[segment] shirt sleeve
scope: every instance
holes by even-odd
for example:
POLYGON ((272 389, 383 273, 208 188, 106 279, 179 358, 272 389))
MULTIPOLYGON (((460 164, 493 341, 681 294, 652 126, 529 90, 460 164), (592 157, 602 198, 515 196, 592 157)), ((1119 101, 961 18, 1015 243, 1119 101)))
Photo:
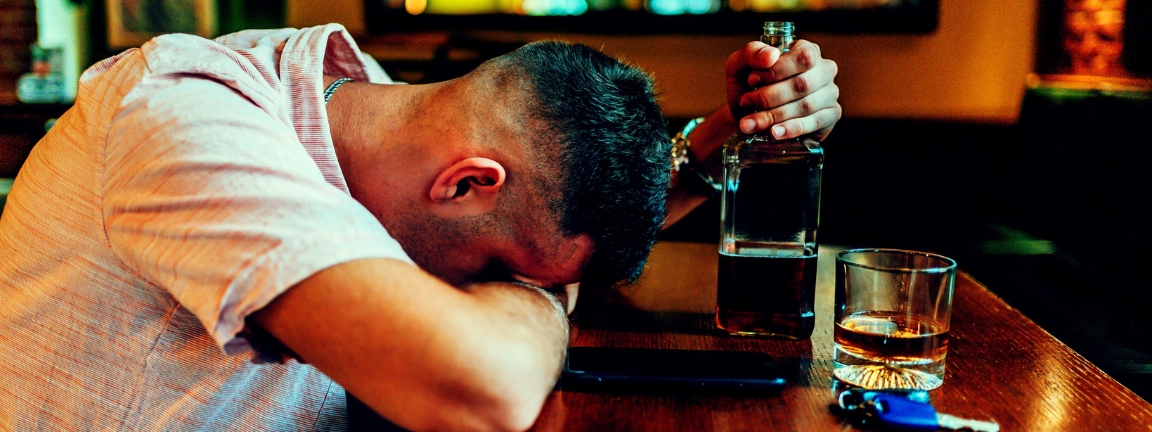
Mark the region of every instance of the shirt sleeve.
POLYGON ((164 289, 200 320, 207 332, 228 355, 253 350, 245 318, 300 281, 321 270, 340 263, 363 258, 390 258, 412 262, 369 211, 346 193, 327 183, 297 139, 293 129, 219 81, 188 74, 148 76, 126 97, 110 128, 104 155, 104 222, 109 243, 123 264, 150 283, 164 289))

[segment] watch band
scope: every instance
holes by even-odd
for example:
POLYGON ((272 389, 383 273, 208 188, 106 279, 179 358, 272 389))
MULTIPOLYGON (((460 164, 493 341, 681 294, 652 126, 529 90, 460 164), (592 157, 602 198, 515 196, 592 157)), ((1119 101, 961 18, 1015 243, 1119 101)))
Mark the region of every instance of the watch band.
POLYGON ((672 137, 672 169, 677 175, 678 183, 687 180, 686 186, 694 189, 703 194, 714 195, 722 192, 722 184, 713 178, 708 169, 693 157, 690 151, 691 143, 688 136, 694 128, 704 121, 704 116, 689 121, 683 129, 672 137), (685 175, 686 171, 691 174, 685 175))

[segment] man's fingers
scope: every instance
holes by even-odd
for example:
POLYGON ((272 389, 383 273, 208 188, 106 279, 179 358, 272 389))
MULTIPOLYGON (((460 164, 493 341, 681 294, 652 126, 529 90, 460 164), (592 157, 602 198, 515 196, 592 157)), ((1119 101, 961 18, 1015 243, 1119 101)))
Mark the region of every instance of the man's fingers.
MULTIPOLYGON (((743 109, 756 111, 771 109, 787 103, 799 100, 815 92, 820 91, 831 84, 837 72, 837 67, 833 61, 821 59, 819 66, 808 70, 785 80, 752 90, 742 95, 739 104, 743 109)), ((749 76, 750 81, 760 73, 754 73, 749 76)))
POLYGON ((784 104, 772 109, 753 113, 741 119, 740 126, 741 131, 745 133, 752 133, 768 129, 772 125, 789 120, 808 116, 819 111, 838 106, 839 88, 834 84, 828 84, 809 95, 799 100, 784 104))
POLYGON ((730 55, 726 63, 726 75, 731 80, 738 77, 751 70, 763 70, 768 69, 774 65, 781 56, 780 50, 758 41, 754 41, 748 43, 739 50, 730 55))
POLYGON ((730 55, 726 64, 726 92, 730 110, 734 116, 739 116, 746 112, 738 104, 742 95, 753 88, 747 84, 750 71, 759 70, 765 70, 771 67, 780 57, 781 53, 778 49, 757 41, 747 43, 744 47, 730 55))
POLYGON ((777 48, 758 41, 753 41, 746 44, 741 51, 744 58, 745 67, 753 69, 766 69, 772 67, 781 58, 782 52, 777 48))
POLYGON ((821 65, 822 58, 819 46, 811 42, 804 40, 797 40, 788 53, 780 56, 779 60, 773 63, 764 74, 762 82, 773 82, 782 80, 805 72, 821 65))
POLYGON ((564 290, 566 294, 566 300, 567 314, 571 314, 574 310, 578 296, 580 282, 570 284, 564 286, 564 290))
POLYGON ((788 139, 797 137, 808 134, 814 134, 814 138, 821 141, 830 131, 832 126, 840 119, 841 113, 841 109, 838 104, 835 107, 824 109, 805 117, 797 118, 785 121, 772 126, 771 131, 772 136, 777 139, 788 139))
POLYGON ((838 102, 839 90, 833 81, 839 69, 835 62, 822 58, 819 47, 815 44, 804 40, 798 40, 787 54, 760 42, 752 42, 730 55, 726 65, 727 93, 731 114, 740 119, 739 128, 744 133, 770 131, 777 139, 792 138, 808 134, 820 140, 829 133, 833 124, 840 118, 841 108, 838 102))

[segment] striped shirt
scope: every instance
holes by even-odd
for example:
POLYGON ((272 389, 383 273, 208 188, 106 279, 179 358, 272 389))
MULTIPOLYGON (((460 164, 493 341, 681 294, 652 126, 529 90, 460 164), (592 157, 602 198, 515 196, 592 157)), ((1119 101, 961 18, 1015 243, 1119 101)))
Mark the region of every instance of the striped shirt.
POLYGON ((244 320, 290 287, 326 267, 361 258, 394 258, 412 262, 371 213, 350 196, 334 152, 321 95, 323 74, 379 83, 391 82, 376 62, 364 56, 341 26, 332 24, 315 28, 241 32, 210 40, 188 35, 166 35, 94 65, 81 76, 77 102, 35 147, 16 178, 0 221, 0 430, 337 430, 346 428, 344 390, 314 368, 285 358, 274 341, 251 335, 244 320))

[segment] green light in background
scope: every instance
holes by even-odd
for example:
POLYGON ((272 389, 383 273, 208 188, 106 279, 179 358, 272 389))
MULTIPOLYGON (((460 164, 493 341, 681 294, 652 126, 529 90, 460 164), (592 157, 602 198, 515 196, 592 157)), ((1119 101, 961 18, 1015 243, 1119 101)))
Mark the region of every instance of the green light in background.
POLYGON ((551 16, 580 15, 584 14, 588 9, 588 3, 584 0, 525 0, 522 5, 523 10, 525 14, 533 16, 551 16))
POLYGON ((720 0, 648 0, 645 7, 650 11, 656 14, 663 15, 701 14, 714 13, 720 9, 720 0))

